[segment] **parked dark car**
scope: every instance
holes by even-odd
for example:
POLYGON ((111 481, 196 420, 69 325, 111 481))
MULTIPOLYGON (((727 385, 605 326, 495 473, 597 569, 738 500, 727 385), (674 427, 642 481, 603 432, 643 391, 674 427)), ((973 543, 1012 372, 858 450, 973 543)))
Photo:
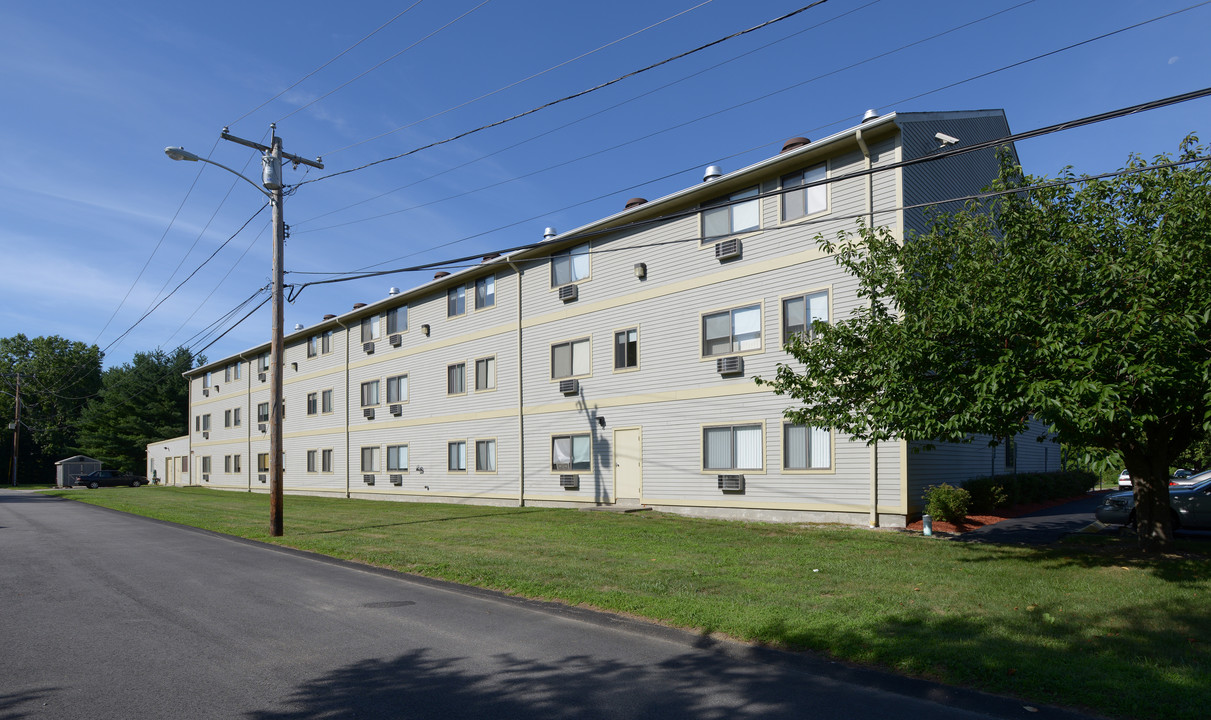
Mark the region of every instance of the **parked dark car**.
POLYGON ((132 487, 138 487, 147 483, 147 479, 142 476, 131 475, 117 470, 106 470, 102 469, 75 478, 75 484, 84 485, 91 489, 95 489, 104 486, 111 486, 128 485, 132 487))
MULTIPOLYGON (((1174 528, 1203 529, 1211 529, 1211 479, 1205 479, 1195 485, 1171 486, 1169 492, 1174 528)), ((1135 500, 1133 492, 1115 492, 1107 495, 1095 511, 1095 515, 1099 521, 1108 524, 1133 524, 1135 520, 1135 500)))

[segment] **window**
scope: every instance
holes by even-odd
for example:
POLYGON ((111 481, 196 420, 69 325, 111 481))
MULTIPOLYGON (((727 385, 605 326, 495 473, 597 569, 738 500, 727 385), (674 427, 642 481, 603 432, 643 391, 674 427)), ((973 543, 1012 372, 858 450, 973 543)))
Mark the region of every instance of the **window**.
POLYGON ((257 366, 258 372, 267 372, 269 368, 269 353, 263 353, 258 356, 257 361, 257 366))
POLYGON ((590 374, 590 345, 588 337, 577 340, 555 344, 551 348, 551 367, 552 379, 558 379, 576 376, 586 375, 590 374))
POLYGON ((265 423, 269 421, 269 402, 258 403, 257 409, 258 417, 258 423, 265 423))
POLYGON ((1007 468, 1012 468, 1016 466, 1016 444, 1013 437, 1007 437, 1004 442, 1004 466, 1007 468))
POLYGON ((362 342, 372 342, 380 337, 379 315, 375 315, 365 318, 361 322, 361 338, 362 342))
POLYGON ((237 362, 233 364, 233 372, 232 374, 233 378, 237 380, 241 378, 242 370, 242 364, 237 362))
POLYGON ((201 423, 200 415, 195 415, 195 432, 200 432, 201 428, 200 421, 201 423))
POLYGON ((206 388, 212 387, 211 386, 212 375, 211 372, 206 372, 203 377, 203 387, 206 388))
POLYGON ((241 473, 241 455, 236 454, 232 456, 232 473, 241 473))
POLYGON ((202 456, 202 474, 209 474, 211 471, 211 456, 202 456))
POLYGON ((826 429, 788 423, 783 426, 784 441, 783 464, 785 470, 810 470, 831 468, 831 432, 826 429))
POLYGON ((306 472, 311 473, 315 473, 317 470, 317 450, 306 450, 306 472))
POLYGON ((818 320, 825 322, 829 322, 828 309, 828 292, 821 292, 784 299, 782 303, 782 340, 783 344, 787 343, 795 333, 806 334, 809 340, 814 336, 811 323, 818 320))
POLYGON ((709 243, 723 236, 758 229, 760 225, 760 199, 756 197, 759 193, 759 187, 753 187, 703 204, 702 217, 702 243, 709 243), (752 200, 743 201, 746 197, 752 200))
POLYGON ((448 470, 452 472, 466 472, 466 441, 455 441, 448 443, 448 470))
POLYGON ((180 459, 180 472, 189 472, 189 467, 188 456, 182 456, 180 459))
POLYGON ((386 322, 387 326, 386 331, 389 335, 402 332, 407 330, 407 316, 408 310, 407 305, 390 309, 386 315, 386 322))
POLYGON ((387 394, 387 403, 404 403, 408 401, 408 377, 406 374, 387 378, 386 382, 387 394))
POLYGON ((211 414, 203 414, 202 417, 202 431, 209 431, 211 428, 211 414))
POLYGON ((361 383, 361 407, 376 406, 380 403, 380 387, 379 380, 374 380, 361 383))
POLYGON ((552 470, 563 472, 572 472, 589 471, 591 467, 591 440, 588 434, 554 436, 552 440, 552 470))
POLYGON ((321 354, 327 354, 331 352, 331 343, 333 332, 331 331, 326 331, 321 336, 321 354))
POLYGON ((761 317, 760 304, 734 309, 704 315, 702 321, 703 343, 703 355, 707 357, 751 350, 759 350, 761 346, 761 317))
POLYGON ((376 446, 361 447, 361 471, 364 473, 370 473, 377 472, 379 468, 379 454, 380 448, 376 446))
POLYGON ((619 370, 636 368, 638 364, 637 351, 637 329, 634 328, 616 332, 614 336, 614 369, 619 370))
POLYGON ((763 466, 762 425, 739 425, 733 426, 707 427, 703 429, 703 466, 705 470, 717 471, 760 470, 763 466))
POLYGON ((329 389, 321 392, 321 412, 325 413, 329 413, 333 412, 333 390, 329 389))
POLYGON ((447 394, 452 395, 465 393, 465 363, 459 363, 448 366, 448 383, 447 394))
POLYGON ((232 456, 230 455, 224 455, 224 474, 230 474, 231 470, 232 456))
POLYGON ((224 382, 230 382, 232 379, 232 365, 227 365, 224 369, 224 382))
POLYGON ((317 414, 318 410, 318 393, 314 392, 306 394, 306 413, 308 416, 317 414))
POLYGON ((387 472, 408 472, 408 445, 395 445, 387 447, 387 472))
POLYGON ((476 391, 490 390, 495 388, 495 357, 489 357, 476 360, 475 365, 475 387, 476 391))
POLYGON ((309 336, 307 341, 306 352, 307 357, 315 357, 318 353, 318 336, 309 336))
POLYGON ((802 187, 808 184, 824 181, 828 175, 824 163, 802 171, 784 176, 782 180, 782 188, 789 191, 782 194, 782 221, 788 221, 827 210, 828 195, 826 184, 813 187, 802 187))
POLYGON ((232 414, 232 410, 229 409, 224 411, 224 427, 227 428, 231 427, 232 414))
POLYGON ((551 287, 557 287, 586 279, 589 275, 590 268, 589 259, 589 244, 585 243, 569 250, 553 254, 551 261, 551 287))
POLYGON ((257 453, 257 473, 267 473, 269 469, 268 453, 257 453))
POLYGON ((466 309, 465 300, 465 287, 461 285, 450 289, 447 293, 447 316, 451 317, 463 315, 466 309))
POLYGON ((329 449, 325 449, 321 451, 321 471, 325 473, 331 473, 332 471, 333 450, 329 449))
POLYGON ((477 440, 475 444, 475 448, 476 472, 496 472, 496 442, 493 438, 489 440, 477 440))
POLYGON ((241 408, 238 407, 233 409, 232 413, 233 421, 233 426, 237 427, 241 426, 241 408))
POLYGON ((477 310, 494 306, 495 304, 495 275, 489 275, 484 277, 477 279, 475 283, 475 307, 477 310))

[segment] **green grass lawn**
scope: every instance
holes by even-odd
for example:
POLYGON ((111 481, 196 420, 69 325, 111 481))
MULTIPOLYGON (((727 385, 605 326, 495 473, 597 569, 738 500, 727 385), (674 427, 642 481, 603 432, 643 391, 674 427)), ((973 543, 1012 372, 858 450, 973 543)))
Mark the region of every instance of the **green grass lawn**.
POLYGON ((1204 718, 1211 703, 1211 544, 1193 542, 1166 556, 1141 555, 1130 540, 1092 536, 1047 549, 981 545, 861 528, 710 521, 649 512, 624 515, 556 509, 378 502, 295 496, 285 498, 285 538, 269 538, 267 496, 184 487, 54 491, 72 499, 387 568, 538 598, 637 615, 671 625, 791 649, 814 649, 847 660, 1035 701, 1087 708, 1106 715, 1140 718, 1204 718))

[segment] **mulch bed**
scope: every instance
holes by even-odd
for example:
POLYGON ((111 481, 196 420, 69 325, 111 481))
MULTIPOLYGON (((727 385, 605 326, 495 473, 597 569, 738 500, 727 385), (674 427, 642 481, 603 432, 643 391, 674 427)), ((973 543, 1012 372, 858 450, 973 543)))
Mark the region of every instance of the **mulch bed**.
MULTIPOLYGON (((1083 494, 1065 498, 1060 498, 1038 503, 1026 504, 997 510, 993 514, 983 515, 970 515, 959 525, 944 522, 934 519, 932 525, 933 533, 959 534, 1012 518, 1020 517, 1034 512, 1081 499, 1087 496, 1083 494)), ((906 527, 908 531, 923 532, 923 523, 920 519, 906 527)), ((1111 491, 1096 491, 1092 494, 1098 494, 1111 491)))

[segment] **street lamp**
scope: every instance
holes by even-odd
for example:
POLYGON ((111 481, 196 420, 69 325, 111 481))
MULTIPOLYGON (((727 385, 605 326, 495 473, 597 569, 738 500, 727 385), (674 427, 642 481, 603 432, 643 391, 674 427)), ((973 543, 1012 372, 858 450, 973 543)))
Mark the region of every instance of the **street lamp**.
POLYGON ((220 137, 261 151, 263 167, 262 187, 240 173, 222 164, 196 155, 179 147, 166 147, 165 154, 171 159, 207 163, 224 169, 249 183, 269 199, 272 207, 273 241, 271 358, 270 363, 271 381, 269 470, 270 500, 270 534, 275 537, 283 534, 283 438, 281 418, 284 337, 283 324, 283 259, 285 232, 281 168, 282 157, 286 157, 296 166, 302 164, 321 169, 325 166, 318 160, 312 161, 282 152, 282 139, 272 132, 270 147, 230 135, 225 127, 220 137))

